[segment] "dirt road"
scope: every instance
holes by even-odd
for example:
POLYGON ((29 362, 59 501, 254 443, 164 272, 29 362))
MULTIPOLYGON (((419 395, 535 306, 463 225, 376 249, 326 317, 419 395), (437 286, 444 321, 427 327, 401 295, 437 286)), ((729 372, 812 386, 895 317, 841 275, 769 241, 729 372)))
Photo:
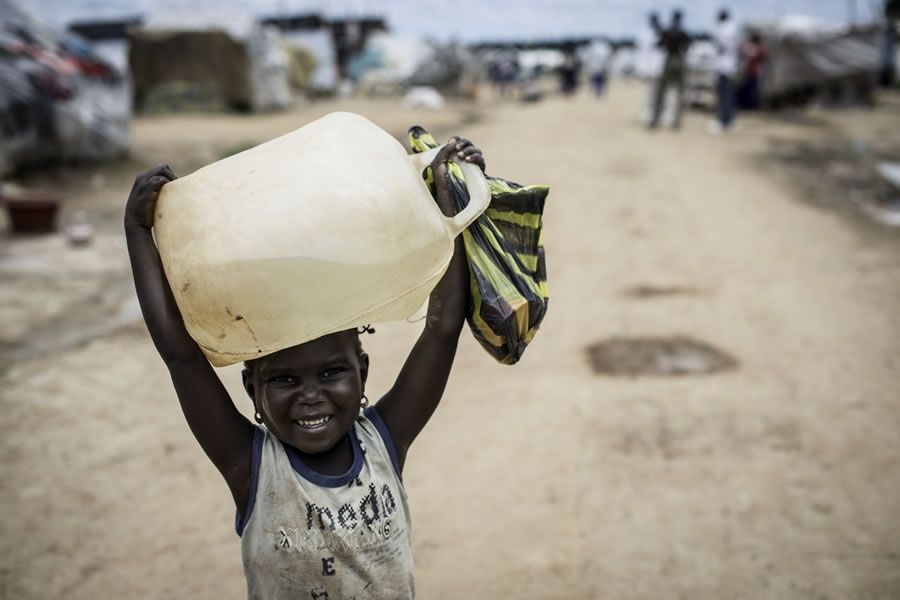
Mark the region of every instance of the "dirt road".
MULTIPOLYGON (((774 139, 808 139, 820 134, 814 126, 747 118, 735 137, 709 138, 702 118, 691 114, 684 131, 647 133, 634 122, 639 90, 622 84, 604 102, 587 97, 488 107, 472 112, 406 113, 390 103, 352 103, 342 106, 369 115, 394 133, 415 121, 441 134, 462 132, 483 147, 491 173, 522 182, 551 184, 545 232, 552 301, 542 330, 518 367, 497 366, 466 333, 445 401, 411 452, 404 477, 412 503, 418 590, 421 598, 900 598, 900 280, 900 237, 809 201, 788 174, 759 160, 774 139), (688 335, 733 356, 735 368, 707 375, 609 377, 595 374, 585 348, 602 340, 688 335)), ((185 427, 165 371, 127 301, 127 265, 115 217, 128 188, 129 169, 122 165, 96 175, 93 184, 71 174, 56 183, 69 188, 75 204, 107 215, 96 244, 74 258, 60 239, 4 240, 0 271, 5 283, 0 460, 0 596, 7 598, 241 598, 244 586, 229 494, 185 427), (115 313, 119 321, 53 351, 54 328, 70 332, 115 313), (108 308, 102 300, 121 288, 122 309, 108 308)), ((259 141, 336 107, 320 105, 288 116, 147 119, 136 122, 134 169, 165 158, 188 169, 239 143, 259 141)), ((370 397, 388 388, 419 328, 405 323, 381 326, 363 341, 372 357, 370 397)), ((896 114, 840 113, 832 126, 871 131, 896 114)), ((222 371, 236 402, 248 409, 236 367, 222 371)))

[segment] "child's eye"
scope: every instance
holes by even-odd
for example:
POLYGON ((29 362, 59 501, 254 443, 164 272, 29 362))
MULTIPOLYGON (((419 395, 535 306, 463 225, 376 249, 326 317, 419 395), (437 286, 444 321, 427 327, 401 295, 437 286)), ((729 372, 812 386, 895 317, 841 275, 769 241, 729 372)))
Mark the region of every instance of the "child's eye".
POLYGON ((285 384, 293 383, 297 380, 293 377, 288 375, 280 375, 269 378, 268 383, 285 384))
POLYGON ((340 367, 334 367, 327 369, 322 373, 322 377, 326 379, 333 378, 340 376, 345 370, 344 368, 340 367))

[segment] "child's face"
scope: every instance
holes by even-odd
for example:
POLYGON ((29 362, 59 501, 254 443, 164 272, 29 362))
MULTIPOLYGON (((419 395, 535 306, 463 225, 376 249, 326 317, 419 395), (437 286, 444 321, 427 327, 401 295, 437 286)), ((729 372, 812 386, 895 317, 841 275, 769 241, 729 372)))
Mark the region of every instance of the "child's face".
POLYGON ((281 440, 308 454, 322 453, 334 447, 351 428, 359 413, 368 367, 368 356, 359 353, 356 332, 351 330, 328 335, 256 360, 251 373, 245 382, 266 427, 281 440))

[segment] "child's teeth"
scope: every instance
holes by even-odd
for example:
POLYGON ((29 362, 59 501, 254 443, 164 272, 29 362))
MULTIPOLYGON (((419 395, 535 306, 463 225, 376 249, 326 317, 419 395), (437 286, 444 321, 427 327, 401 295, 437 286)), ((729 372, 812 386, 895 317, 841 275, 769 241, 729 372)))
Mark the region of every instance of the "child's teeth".
POLYGON ((296 421, 302 426, 309 427, 314 427, 325 424, 331 417, 322 417, 317 419, 305 420, 300 420, 296 421))

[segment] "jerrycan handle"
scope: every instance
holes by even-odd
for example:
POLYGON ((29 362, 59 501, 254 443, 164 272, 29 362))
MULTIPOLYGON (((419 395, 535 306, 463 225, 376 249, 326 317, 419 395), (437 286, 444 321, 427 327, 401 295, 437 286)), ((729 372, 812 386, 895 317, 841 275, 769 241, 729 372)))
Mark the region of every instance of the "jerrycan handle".
MULTIPOLYGON (((451 234, 454 238, 473 222, 477 217, 481 215, 490 203, 491 197, 490 189, 485 175, 477 165, 461 160, 455 155, 451 158, 462 170, 469 195, 469 201, 466 207, 452 217, 442 216, 451 234)), ((440 146, 423 153, 408 155, 414 168, 420 173, 429 166, 443 146, 440 146)))

